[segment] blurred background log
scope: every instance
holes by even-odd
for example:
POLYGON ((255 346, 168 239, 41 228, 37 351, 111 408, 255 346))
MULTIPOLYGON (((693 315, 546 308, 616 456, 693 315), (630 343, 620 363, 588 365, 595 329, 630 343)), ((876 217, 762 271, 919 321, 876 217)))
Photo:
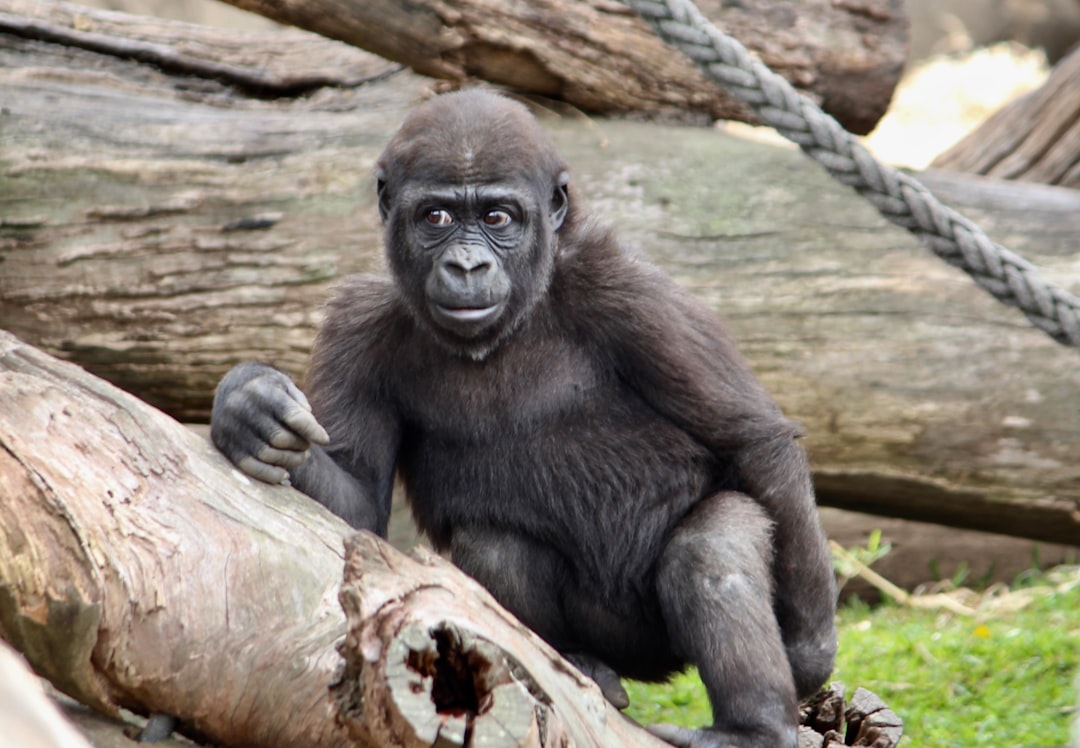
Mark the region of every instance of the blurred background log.
POLYGON ((1020 180, 1080 188, 1080 56, 1080 46, 1076 46, 1072 52, 1056 65, 1044 86, 1004 106, 976 130, 936 158, 932 165, 936 168, 1020 180))
MULTIPOLYGON (((635 113, 749 120, 749 112, 695 68, 694 64, 664 45, 630 9, 615 0, 465 0, 449 3, 438 0, 417 0, 407 3, 361 0, 312 0, 302 3, 283 3, 264 0, 226 0, 232 5, 349 43, 405 65, 422 74, 459 84, 478 78, 521 91, 559 99, 585 111, 598 114, 635 113)), ((855 133, 867 133, 884 114, 903 67, 907 44, 907 19, 902 0, 862 0, 855 2, 804 0, 795 6, 785 0, 744 0, 738 3, 700 0, 702 11, 855 133)))
MULTIPOLYGON (((231 364, 250 357, 270 360, 301 377, 322 303, 343 274, 382 266, 372 163, 408 108, 432 91, 431 81, 338 44, 339 70, 373 78, 364 85, 323 87, 301 98, 257 98, 221 81, 99 52, 0 34, 0 85, 5 93, 0 148, 0 326, 97 373, 184 420, 205 420, 215 383, 231 364)), ((725 316, 756 370, 790 415, 804 422, 822 504, 1065 543, 1080 543, 1080 441, 1073 403, 1080 379, 1074 352, 1057 346, 929 253, 795 151, 743 141, 712 130, 553 115, 542 101, 537 108, 573 167, 573 176, 590 208, 725 316)), ((1080 286, 1074 257, 1080 194, 1057 188, 928 174, 925 181, 1067 289, 1080 286)), ((250 72, 282 76, 272 64, 276 32, 241 46, 250 72)), ((182 52, 197 27, 166 25, 169 51, 182 52)), ((207 41, 196 57, 212 61, 219 47, 207 41)))

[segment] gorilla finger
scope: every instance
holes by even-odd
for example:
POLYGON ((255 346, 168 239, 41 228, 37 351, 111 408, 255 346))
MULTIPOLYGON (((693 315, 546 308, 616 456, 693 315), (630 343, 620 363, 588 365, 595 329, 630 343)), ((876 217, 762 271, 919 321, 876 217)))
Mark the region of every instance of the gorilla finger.
POLYGON ((291 397, 295 400, 305 409, 310 412, 312 409, 309 401, 304 393, 291 379, 287 379, 285 385, 286 390, 291 397))
POLYGON ((275 427, 265 439, 267 446, 283 450, 302 452, 306 451, 309 447, 311 442, 291 429, 279 424, 275 427))
POLYGON ((262 462, 255 457, 249 456, 243 458, 237 463, 237 467, 249 476, 266 483, 276 485, 281 484, 287 481, 289 477, 288 471, 283 468, 262 462))
POLYGON ((312 443, 325 446, 330 440, 329 436, 322 426, 315 418, 310 410, 306 410, 298 405, 294 405, 283 414, 283 422, 295 433, 312 443))
POLYGON ((617 675, 612 671, 610 674, 606 673, 597 673, 596 681, 607 701, 613 706, 620 711, 626 709, 630 703, 629 697, 625 689, 622 685, 617 675))
POLYGON ((268 465, 289 468, 295 467, 299 465, 308 457, 307 450, 279 449, 268 445, 259 449, 254 458, 259 461, 268 465))
MULTIPOLYGON (((247 454, 254 454, 262 447, 266 445, 285 450, 306 451, 313 440, 303 430, 312 431, 311 424, 315 424, 313 436, 317 437, 326 434, 311 415, 279 389, 274 395, 268 397, 265 392, 256 393, 248 399, 237 403, 235 425, 231 428, 233 439, 239 447, 247 447, 247 454), (307 418, 298 420, 292 416, 294 412, 300 414, 307 413, 307 418), (299 422, 299 427, 292 426, 288 421, 299 422)), ((226 430, 219 427, 219 431, 226 430)))

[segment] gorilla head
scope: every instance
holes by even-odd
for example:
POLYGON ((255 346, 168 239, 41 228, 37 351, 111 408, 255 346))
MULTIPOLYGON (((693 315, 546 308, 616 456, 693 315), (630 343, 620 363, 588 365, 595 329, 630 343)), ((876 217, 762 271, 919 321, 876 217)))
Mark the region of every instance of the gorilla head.
POLYGON ((399 288, 409 296, 408 307, 443 346, 480 361, 519 326, 549 287, 559 231, 569 216, 568 173, 548 135, 521 104, 474 89, 437 97, 413 111, 380 157, 377 167, 379 207, 386 229, 385 240, 389 263, 399 288))

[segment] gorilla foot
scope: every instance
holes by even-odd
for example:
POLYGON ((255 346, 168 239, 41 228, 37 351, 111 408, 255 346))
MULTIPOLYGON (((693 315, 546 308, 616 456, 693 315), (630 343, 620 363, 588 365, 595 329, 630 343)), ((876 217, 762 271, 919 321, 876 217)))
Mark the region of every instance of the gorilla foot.
POLYGON ((716 728, 693 729, 667 724, 657 724, 646 726, 648 731, 662 740, 678 748, 796 748, 798 742, 796 729, 778 732, 765 730, 760 732, 728 731, 716 728))
POLYGON ((618 674, 606 664, 591 656, 582 654, 565 654, 566 659, 597 684, 606 700, 619 710, 625 709, 630 703, 628 695, 621 683, 618 674))

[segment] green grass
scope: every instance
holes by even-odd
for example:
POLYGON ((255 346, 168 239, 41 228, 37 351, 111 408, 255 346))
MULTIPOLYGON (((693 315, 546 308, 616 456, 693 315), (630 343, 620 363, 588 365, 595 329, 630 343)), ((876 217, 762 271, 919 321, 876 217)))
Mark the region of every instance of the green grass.
MULTIPOLYGON (((1073 685, 1080 666, 1080 578, 1074 570, 1071 586, 1047 587, 1022 609, 969 617, 946 612, 887 604, 871 608, 857 601, 844 606, 838 614, 840 651, 833 680, 845 683, 849 694, 859 685, 876 692, 905 722, 905 747, 912 748, 1043 746, 1069 746, 1077 699, 1073 685)), ((710 721, 708 702, 696 673, 689 672, 664 685, 627 684, 632 701, 628 714, 641 723, 669 722, 690 726, 702 726, 710 721)))

